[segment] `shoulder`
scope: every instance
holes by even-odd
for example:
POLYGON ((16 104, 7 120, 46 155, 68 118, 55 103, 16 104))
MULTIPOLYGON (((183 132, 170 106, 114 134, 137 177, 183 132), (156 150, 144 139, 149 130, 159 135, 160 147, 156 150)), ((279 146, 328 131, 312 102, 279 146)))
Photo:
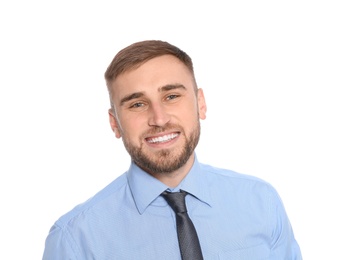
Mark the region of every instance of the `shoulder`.
POLYGON ((96 230, 104 230, 108 226, 107 223, 111 223, 111 218, 117 210, 130 196, 130 192, 127 183, 126 173, 117 178, 104 188, 89 199, 81 204, 78 205, 58 219, 51 228, 47 237, 45 244, 44 259, 84 259, 85 255, 80 247, 81 239, 84 239, 83 234, 90 232, 90 236, 85 238, 87 244, 92 242, 100 231, 96 230))
POLYGON ((201 166, 204 174, 204 180, 207 184, 207 187, 212 195, 213 200, 220 204, 235 205, 235 208, 239 208, 246 209, 250 207, 252 212, 259 212, 262 214, 267 214, 275 220, 280 211, 284 211, 282 200, 277 191, 269 182, 255 176, 236 172, 232 170, 219 168, 204 164, 201 166))
POLYGON ((258 182, 267 183, 266 181, 255 176, 241 173, 231 170, 217 167, 206 164, 200 164, 201 169, 203 172, 207 172, 215 177, 234 179, 246 181, 251 181, 258 182))
POLYGON ((216 167, 210 165, 204 164, 200 164, 201 169, 208 183, 214 187, 219 187, 220 189, 224 189, 239 192, 252 192, 261 194, 262 193, 268 193, 269 195, 278 196, 276 191, 274 187, 268 182, 256 176, 251 175, 237 172, 232 170, 216 167))
POLYGON ((111 183, 98 192, 92 197, 86 201, 76 206, 71 210, 63 215, 56 221, 55 226, 62 228, 75 219, 79 216, 84 217, 82 216, 88 214, 89 216, 90 212, 100 210, 101 207, 103 211, 106 204, 114 204, 119 203, 120 199, 115 199, 123 195, 127 189, 127 181, 126 174, 124 173, 111 182, 111 183))

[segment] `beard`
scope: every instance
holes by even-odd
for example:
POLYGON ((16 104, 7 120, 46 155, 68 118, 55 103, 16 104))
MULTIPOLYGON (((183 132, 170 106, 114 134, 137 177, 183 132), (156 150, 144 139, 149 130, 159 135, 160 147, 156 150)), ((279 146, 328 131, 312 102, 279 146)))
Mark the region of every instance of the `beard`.
POLYGON ((133 144, 122 133, 122 139, 125 147, 131 158, 135 163, 139 167, 145 171, 151 174, 168 174, 173 172, 185 165, 188 160, 193 153, 199 141, 200 135, 200 123, 198 119, 196 126, 191 133, 187 136, 183 129, 177 125, 169 124, 164 127, 155 127, 145 134, 148 134, 146 135, 159 133, 165 131, 172 129, 179 129, 180 135, 184 137, 185 141, 182 147, 178 148, 170 149, 163 149, 156 152, 150 154, 145 152, 144 149, 143 142, 144 138, 141 138, 141 142, 142 146, 138 147, 133 144))

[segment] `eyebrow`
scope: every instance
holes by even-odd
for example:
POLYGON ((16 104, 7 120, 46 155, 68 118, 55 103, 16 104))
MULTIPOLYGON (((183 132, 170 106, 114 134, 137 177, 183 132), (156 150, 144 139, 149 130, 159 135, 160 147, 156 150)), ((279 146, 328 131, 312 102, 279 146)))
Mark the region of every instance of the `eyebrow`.
MULTIPOLYGON (((164 92, 169 91, 175 89, 181 89, 186 90, 186 88, 184 85, 180 84, 169 84, 158 88, 158 92, 164 92)), ((121 99, 120 104, 121 106, 125 103, 133 99, 136 99, 145 96, 144 92, 137 92, 127 95, 121 99)))
POLYGON ((121 107, 124 103, 125 103, 133 99, 136 99, 141 97, 145 95, 144 94, 143 92, 136 92, 134 93, 133 93, 122 98, 120 102, 121 107))
POLYGON ((181 89, 186 90, 186 87, 184 85, 180 84, 170 84, 163 86, 159 88, 158 89, 159 92, 168 91, 174 89, 181 89))

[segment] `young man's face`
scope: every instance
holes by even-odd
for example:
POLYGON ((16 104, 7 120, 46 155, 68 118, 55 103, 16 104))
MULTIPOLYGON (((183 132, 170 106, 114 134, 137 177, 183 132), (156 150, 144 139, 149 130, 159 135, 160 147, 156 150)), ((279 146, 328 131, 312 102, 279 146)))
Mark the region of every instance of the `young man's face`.
POLYGON ((198 142, 200 133, 200 126, 199 119, 205 119, 206 107, 204 97, 201 88, 196 95, 193 77, 185 65, 175 57, 170 55, 165 55, 150 60, 134 70, 119 75, 112 84, 112 91, 114 107, 114 111, 110 111, 110 124, 117 138, 122 137, 124 144, 132 159, 139 167, 153 175, 174 172, 187 163, 193 164, 193 152, 198 142))

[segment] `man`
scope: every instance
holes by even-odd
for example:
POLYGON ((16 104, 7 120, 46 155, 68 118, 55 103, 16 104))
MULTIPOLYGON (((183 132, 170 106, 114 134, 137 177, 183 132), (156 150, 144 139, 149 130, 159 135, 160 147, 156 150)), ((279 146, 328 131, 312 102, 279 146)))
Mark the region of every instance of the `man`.
POLYGON ((63 216, 52 227, 46 241, 43 259, 154 259, 283 259, 301 259, 301 254, 283 205, 276 191, 267 183, 257 178, 210 166, 199 163, 194 151, 198 143, 200 132, 200 119, 206 118, 206 105, 203 90, 197 87, 191 59, 185 52, 166 42, 160 41, 143 41, 131 45, 120 51, 115 57, 105 73, 111 104, 109 112, 110 124, 115 136, 122 139, 125 147, 131 158, 131 164, 128 170, 89 200, 63 216), (175 214, 175 201, 171 202, 170 195, 185 197, 187 208, 175 214), (193 233, 183 234, 179 227, 189 225, 193 233), (191 237, 193 239, 187 249, 183 246, 191 237), (198 256, 184 257, 197 252, 198 256), (185 253, 191 246, 193 251, 185 253))

